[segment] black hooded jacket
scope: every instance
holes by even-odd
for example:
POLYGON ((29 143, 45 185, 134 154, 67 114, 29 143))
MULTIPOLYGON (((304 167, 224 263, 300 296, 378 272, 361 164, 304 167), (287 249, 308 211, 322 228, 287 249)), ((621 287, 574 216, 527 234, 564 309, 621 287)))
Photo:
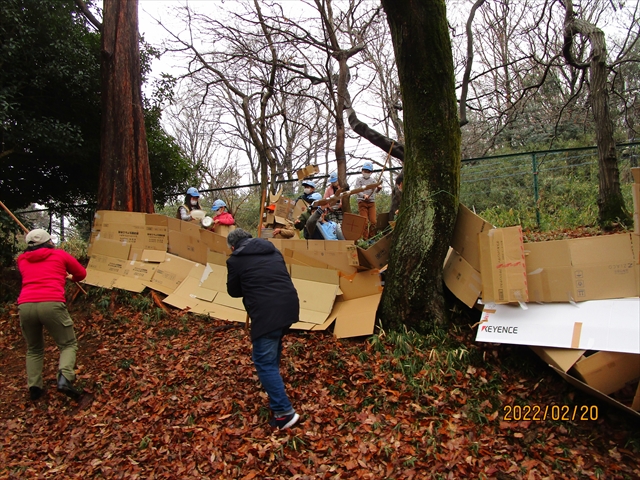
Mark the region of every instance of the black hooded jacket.
POLYGON ((275 330, 288 327, 299 320, 299 298, 286 267, 283 257, 273 244, 266 240, 258 238, 251 238, 242 241, 227 260, 228 277, 227 282, 227 290, 229 295, 233 297, 242 297, 245 308, 251 320, 251 339, 254 340, 275 330))

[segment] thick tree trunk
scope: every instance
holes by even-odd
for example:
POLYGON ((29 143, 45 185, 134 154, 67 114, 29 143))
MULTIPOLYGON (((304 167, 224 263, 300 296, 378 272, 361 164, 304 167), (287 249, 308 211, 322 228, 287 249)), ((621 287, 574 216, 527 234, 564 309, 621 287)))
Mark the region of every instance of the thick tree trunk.
POLYGON ((604 227, 620 222, 630 225, 631 219, 625 207, 620 185, 618 163, 613 132, 613 125, 610 115, 607 85, 606 46, 604 32, 596 26, 576 17, 573 11, 572 2, 567 2, 566 9, 563 54, 568 63, 577 68, 589 68, 590 78, 590 101, 595 121, 599 163, 599 190, 598 201, 599 215, 598 222, 604 227), (588 38, 591 46, 591 54, 589 63, 580 64, 573 56, 572 48, 573 44, 573 37, 579 34, 588 38))
POLYGON ((145 212, 151 214, 154 210, 154 206, 141 92, 141 76, 138 37, 138 0, 105 0, 102 36, 102 123, 101 156, 98 195, 98 209, 145 212))
POLYGON ((402 325, 423 332, 430 330, 433 324, 446 321, 447 315, 443 293, 442 268, 457 214, 460 174, 460 129, 457 113, 452 52, 448 29, 444 0, 382 0, 391 30, 403 100, 405 143, 403 196, 395 232, 385 287, 378 313, 385 327, 396 328, 402 325))

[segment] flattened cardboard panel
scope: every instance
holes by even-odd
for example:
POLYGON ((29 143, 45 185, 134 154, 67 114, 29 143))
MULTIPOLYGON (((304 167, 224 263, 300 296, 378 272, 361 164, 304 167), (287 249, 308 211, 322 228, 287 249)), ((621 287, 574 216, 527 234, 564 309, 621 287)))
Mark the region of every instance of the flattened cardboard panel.
POLYGON ((354 245, 354 241, 350 240, 338 240, 334 241, 329 241, 325 242, 324 248, 326 252, 337 252, 348 253, 350 248, 350 247, 354 245))
POLYGON ((479 247, 478 234, 485 234, 495 227, 474 213, 462 204, 459 207, 451 243, 451 247, 460 255, 477 271, 481 272, 480 252, 479 247))
POLYGON ((480 273, 474 269, 464 258, 451 248, 445 262, 443 273, 445 285, 458 299, 471 308, 475 305, 482 289, 482 281, 480 273))
POLYGON ((160 226, 148 225, 145 227, 146 237, 144 240, 144 248, 151 250, 166 251, 168 239, 168 231, 166 226, 160 226))
POLYGON ((529 301, 538 303, 551 302, 565 302, 578 301, 574 292, 572 276, 572 270, 570 266, 562 266, 560 267, 552 267, 538 268, 527 275, 527 280, 529 295, 529 301))
POLYGON ((301 199, 295 202, 291 217, 294 221, 299 218, 299 217, 307 208, 307 204, 301 199))
POLYGON ((119 276, 109 273, 91 269, 87 269, 87 275, 82 282, 86 284, 104 288, 109 289, 113 288, 113 284, 119 276))
MULTIPOLYGON (((346 274, 356 273, 357 269, 352 263, 352 258, 355 253, 356 265, 360 265, 357 259, 357 248, 352 244, 353 251, 308 251, 304 254, 307 259, 314 259, 322 264, 323 268, 327 268, 340 271, 346 274)), ((327 241, 326 244, 333 244, 333 241, 327 241)))
POLYGON ((239 310, 245 310, 244 305, 241 298, 235 298, 230 296, 226 291, 218 291, 218 292, 213 303, 225 306, 239 310))
POLYGON ((347 276, 343 275, 340 276, 340 288, 342 292, 342 300, 349 300, 374 295, 381 293, 382 289, 380 274, 377 270, 368 270, 366 271, 347 276))
POLYGON ((201 286, 208 289, 223 292, 227 291, 226 285, 227 277, 227 270, 226 266, 217 265, 213 264, 208 264, 209 269, 209 273, 205 278, 200 281, 202 282, 201 286))
POLYGON ((214 232, 226 238, 230 232, 238 228, 234 225, 226 225, 216 224, 214 228, 214 232))
POLYGON ((319 172, 319 167, 316 165, 310 165, 300 169, 296 172, 299 180, 302 180, 307 177, 319 172))
POLYGON ((131 245, 117 241, 108 239, 99 234, 98 234, 95 240, 92 244, 92 255, 101 255, 116 258, 127 259, 129 256, 131 245))
POLYGON ((301 322, 311 323, 320 325, 324 324, 328 317, 328 313, 309 310, 301 308, 299 317, 301 322))
POLYGON ((151 281, 145 284, 149 287, 159 291, 168 295, 174 292, 182 282, 188 275, 195 263, 168 253, 165 261, 159 265, 151 281))
POLYGON ((200 223, 195 221, 190 221, 186 222, 181 220, 180 228, 180 232, 185 235, 189 236, 195 239, 200 239, 200 232, 202 229, 200 223))
POLYGON ((168 219, 170 218, 164 215, 156 214, 146 214, 145 217, 145 224, 148 226, 157 226, 168 227, 168 219))
POLYGON ((309 310, 328 314, 330 313, 339 287, 336 285, 320 283, 296 278, 291 278, 298 293, 300 301, 301 309, 309 310))
POLYGON ((146 288, 146 285, 142 283, 142 281, 138 279, 127 277, 118 277, 113 284, 113 288, 116 288, 133 292, 140 293, 146 288))
POLYGON ((320 282, 335 285, 339 284, 338 272, 334 270, 330 270, 326 269, 292 265, 291 270, 291 277, 304 280, 308 280, 314 282, 320 282))
POLYGON ((138 226, 144 226, 146 223, 146 213, 117 211, 102 210, 96 212, 95 217, 98 224, 124 224, 138 226))
POLYGON ((375 316, 381 296, 380 294, 344 301, 337 301, 334 308, 329 318, 335 318, 334 335, 338 338, 347 338, 373 334, 375 323, 375 316))
POLYGON ((128 260, 133 261, 141 261, 142 255, 144 250, 141 248, 136 248, 132 247, 129 254, 128 260))
POLYGON ((562 303, 552 303, 541 305, 530 303, 525 310, 516 305, 495 305, 491 308, 485 307, 475 340, 486 342, 564 348, 577 348, 583 350, 597 350, 627 353, 640 353, 640 298, 594 300, 576 304, 562 303))
POLYGON ((169 234, 169 242, 168 251, 172 254, 196 262, 204 264, 207 262, 207 246, 197 238, 180 232, 170 231, 169 234))
POLYGON ((640 413, 617 401, 594 388, 591 387, 550 364, 551 368, 570 384, 577 388, 626 412, 636 417, 640 417, 640 413))
POLYGON ((307 249, 308 251, 317 252, 324 252, 325 250, 325 243, 328 241, 322 240, 307 240, 307 249))
POLYGON ((387 265, 390 253, 393 231, 384 236, 375 243, 367 248, 366 250, 358 247, 359 258, 365 260, 360 262, 361 265, 369 265, 369 267, 379 269, 387 265))
POLYGON ((141 260, 145 262, 156 263, 161 263, 165 261, 166 255, 166 251, 152 250, 143 250, 141 257, 141 260))
POLYGON ((133 261, 126 264, 122 273, 123 276, 139 280, 143 280, 150 281, 152 278, 157 268, 157 264, 133 261))
POLYGON ((626 383, 636 380, 640 378, 640 355, 624 353, 599 351, 588 357, 580 359, 574 366, 576 377, 588 385, 605 394, 608 395, 622 389, 626 383))
POLYGON ((482 287, 482 297, 485 304, 491 302, 499 303, 528 302, 528 295, 525 258, 521 226, 490 230, 488 235, 479 234, 482 287))
POLYGON ((87 266, 87 270, 95 270, 104 272, 119 276, 122 276, 127 260, 124 259, 94 254, 91 258, 87 266))
POLYGON ((531 346, 530 348, 543 360, 548 364, 560 369, 566 373, 582 356, 587 350, 559 348, 531 346))
POLYGON ((207 313, 211 316, 218 319, 224 320, 244 323, 246 320, 246 311, 228 307, 223 305, 212 303, 207 313))
POLYGON ((217 265, 226 266, 226 261, 228 257, 227 255, 220 253, 212 251, 209 251, 207 257, 207 263, 209 264, 213 264, 217 265))
POLYGON ((318 269, 326 269, 330 266, 322 260, 317 260, 319 254, 324 256, 325 251, 293 251, 285 249, 287 256, 296 262, 290 262, 299 265, 304 265, 318 269))
POLYGON ((297 322, 293 324, 292 324, 290 328, 292 329, 309 331, 313 329, 314 326, 318 326, 318 325, 314 323, 302 322, 297 322))
POLYGON ((173 218, 167 217, 167 227, 168 231, 181 231, 181 225, 183 222, 182 220, 175 218, 173 218))
POLYGON ((343 216, 342 231, 344 236, 346 240, 350 240, 355 241, 362 237, 364 226, 367 220, 365 217, 359 215, 348 213, 344 213, 343 216))
POLYGON ((100 232, 102 238, 128 243, 134 246, 134 247, 143 248, 146 240, 146 230, 144 225, 114 224, 105 222, 102 225, 100 232))
POLYGON ((226 238, 211 231, 202 229, 200 231, 200 240, 211 250, 215 252, 224 254, 228 256, 231 254, 231 251, 227 244, 226 238))

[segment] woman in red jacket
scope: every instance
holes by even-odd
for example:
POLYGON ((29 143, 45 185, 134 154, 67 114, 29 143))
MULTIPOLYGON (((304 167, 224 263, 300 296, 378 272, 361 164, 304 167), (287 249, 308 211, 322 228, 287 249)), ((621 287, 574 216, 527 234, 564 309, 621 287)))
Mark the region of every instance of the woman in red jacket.
POLYGON ((25 236, 28 247, 17 259, 18 268, 22 276, 22 288, 18 300, 21 329, 27 345, 26 361, 27 381, 31 400, 39 399, 44 392, 42 374, 44 354, 43 326, 48 331, 56 343, 60 351, 57 382, 57 390, 73 398, 78 398, 82 392, 74 388, 77 342, 73 326, 73 322, 66 308, 65 283, 67 279, 76 282, 83 280, 86 276, 86 270, 76 259, 63 250, 55 248, 50 236, 44 229, 34 229, 25 236))

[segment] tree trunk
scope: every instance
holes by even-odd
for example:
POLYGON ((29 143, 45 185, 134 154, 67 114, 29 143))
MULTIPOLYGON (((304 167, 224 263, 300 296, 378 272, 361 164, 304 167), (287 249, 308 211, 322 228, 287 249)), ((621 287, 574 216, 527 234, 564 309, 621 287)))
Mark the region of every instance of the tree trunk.
POLYGON ((154 213, 154 206, 141 92, 141 76, 138 37, 138 0, 105 0, 102 36, 102 55, 101 64, 102 86, 102 121, 101 152, 98 195, 98 209, 154 213))
POLYGON ((619 222, 630 225, 631 219, 625 207, 620 185, 617 155, 609 106, 609 97, 607 89, 606 43, 603 31, 595 26, 576 17, 573 11, 572 2, 567 2, 566 9, 563 54, 568 63, 577 68, 589 68, 590 78, 590 103, 593 113, 595 122, 599 164, 599 191, 598 200, 599 216, 598 220, 601 226, 606 227, 619 222), (574 36, 579 34, 586 36, 591 44, 590 62, 581 64, 574 59, 572 49, 574 36))
POLYGON ((403 197, 397 222, 384 291, 378 313, 385 327, 396 328, 403 325, 421 332, 429 331, 434 324, 445 322, 447 315, 443 293, 443 262, 448 249, 457 214, 460 174, 460 129, 457 113, 452 53, 444 0, 382 0, 391 30, 403 100, 405 141, 403 197))

